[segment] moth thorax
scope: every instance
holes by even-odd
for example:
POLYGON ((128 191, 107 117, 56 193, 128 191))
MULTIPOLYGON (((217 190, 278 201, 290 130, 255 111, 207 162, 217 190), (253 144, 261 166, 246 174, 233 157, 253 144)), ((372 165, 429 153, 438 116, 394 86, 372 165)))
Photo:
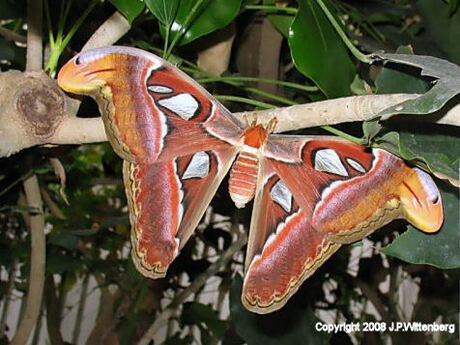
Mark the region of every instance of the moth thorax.
POLYGON ((259 124, 260 125, 255 125, 250 127, 245 130, 244 135, 244 144, 249 147, 258 149, 259 148, 264 144, 267 139, 267 132, 263 125, 259 124))
POLYGON ((229 193, 237 208, 241 208, 253 198, 255 193, 259 168, 258 150, 251 147, 245 146, 238 156, 231 169, 229 183, 229 193))

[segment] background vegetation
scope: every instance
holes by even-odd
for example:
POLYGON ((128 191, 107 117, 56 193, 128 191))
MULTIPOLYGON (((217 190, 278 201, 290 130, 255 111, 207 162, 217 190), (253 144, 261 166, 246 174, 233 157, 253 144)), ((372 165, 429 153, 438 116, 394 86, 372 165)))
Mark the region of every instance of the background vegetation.
MULTIPOLYGON (((152 281, 136 272, 129 255, 129 224, 121 177, 121 162, 107 143, 76 146, 34 147, 0 160, 0 256, 2 313, 0 317, 0 343, 7 344, 16 333, 13 343, 20 344, 31 332, 17 327, 11 305, 23 304, 21 320, 29 318, 25 294, 31 295, 31 229, 37 221, 46 235, 46 261, 43 292, 34 289, 44 301, 37 308, 41 315, 30 338, 33 344, 146 344, 150 343, 181 344, 353 344, 454 344, 458 338, 458 326, 455 333, 391 333, 387 332, 326 334, 315 331, 315 322, 412 321, 458 324, 459 211, 458 190, 452 184, 458 183, 460 144, 457 127, 433 123, 458 104, 460 85, 460 13, 458 0, 279 0, 147 0, 143 1, 113 0, 43 0, 43 14, 26 12, 27 1, 0 0, 0 70, 26 70, 26 34, 32 18, 38 18, 45 52, 44 70, 53 78, 61 65, 82 48, 95 31, 118 10, 130 31, 116 44, 139 47, 167 58, 196 79, 234 112, 313 102, 343 96, 395 93, 426 93, 424 97, 381 114, 420 114, 415 118, 402 115, 380 123, 373 121, 304 130, 300 133, 334 133, 356 141, 383 147, 435 173, 443 198, 446 221, 439 234, 428 236, 397 220, 360 243, 344 247, 316 272, 281 311, 263 317, 245 311, 240 302, 244 245, 252 208, 237 211, 230 201, 225 183, 219 190, 204 220, 163 279, 152 281), (44 209, 32 208, 26 185, 36 175, 44 209), (381 51, 434 56, 420 60, 379 54, 376 58, 365 54, 381 51), (89 298, 99 304, 97 315, 86 314, 89 298), (76 289, 82 292, 76 303, 69 303, 69 294, 76 289), (74 313, 71 326, 62 324, 69 313, 74 313), (95 319, 89 328, 82 327, 85 317, 95 319)), ((97 114, 96 104, 83 97, 78 116, 84 118, 97 114)))

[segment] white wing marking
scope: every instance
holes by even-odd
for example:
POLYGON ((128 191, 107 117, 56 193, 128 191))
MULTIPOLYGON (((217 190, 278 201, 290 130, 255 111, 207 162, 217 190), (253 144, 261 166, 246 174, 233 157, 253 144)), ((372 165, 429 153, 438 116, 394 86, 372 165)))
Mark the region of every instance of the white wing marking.
POLYGON ((202 151, 193 155, 193 156, 190 162, 182 176, 182 180, 193 178, 202 178, 208 175, 210 168, 210 157, 206 152, 202 151))
POLYGON ((336 151, 332 149, 321 149, 316 152, 315 159, 314 157, 315 162, 314 166, 316 170, 331 173, 342 176, 348 176, 348 174, 338 155, 336 151))
POLYGON ((173 92, 173 89, 170 88, 166 86, 160 85, 156 84, 158 85, 150 85, 147 87, 149 91, 151 91, 155 93, 166 94, 173 92))
POLYGON ((357 171, 364 173, 366 173, 366 171, 364 167, 358 162, 350 158, 346 158, 346 160, 351 167, 357 171))
POLYGON ((185 120, 188 120, 194 116, 199 107, 197 100, 191 95, 187 93, 182 93, 168 98, 164 98, 158 101, 159 104, 173 112, 185 120))
POLYGON ((279 180, 272 188, 270 193, 273 200, 274 201, 280 205, 287 213, 290 213, 292 205, 292 194, 286 185, 282 180, 279 180))

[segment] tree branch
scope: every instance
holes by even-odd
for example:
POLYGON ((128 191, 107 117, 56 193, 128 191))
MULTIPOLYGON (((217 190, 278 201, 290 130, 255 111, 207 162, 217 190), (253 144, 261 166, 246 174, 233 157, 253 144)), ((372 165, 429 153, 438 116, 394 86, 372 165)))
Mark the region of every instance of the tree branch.
POLYGON ((380 298, 377 290, 376 289, 360 279, 354 279, 353 281, 361 290, 364 296, 368 298, 368 299, 374 306, 380 315, 384 322, 389 323, 393 320, 390 313, 387 309, 386 305, 380 298))
POLYGON ((209 278, 213 276, 217 273, 232 259, 234 254, 240 251, 247 242, 247 235, 244 233, 239 233, 238 238, 220 257, 216 262, 212 264, 201 274, 185 289, 178 294, 176 296, 172 302, 159 314, 153 323, 145 333, 137 344, 138 345, 148 345, 160 328, 162 328, 167 321, 174 313, 177 307, 186 301, 186 299, 201 288, 209 278))
POLYGON ((18 42, 22 43, 26 43, 27 42, 27 38, 13 31, 7 29, 3 27, 0 27, 0 36, 3 36, 6 40, 18 42))
POLYGON ((46 322, 49 340, 52 345, 63 345, 64 343, 60 329, 61 316, 60 314, 59 301, 56 292, 56 286, 52 274, 47 274, 45 280, 45 296, 46 318, 46 322))
POLYGON ((100 117, 90 118, 81 118, 73 116, 71 117, 67 117, 56 130, 53 136, 47 140, 47 144, 59 145, 95 143, 107 141, 107 137, 105 133, 104 125, 100 117))
MULTIPOLYGON (((381 111, 389 107, 419 96, 416 94, 389 94, 387 95, 371 95, 346 97, 299 105, 281 108, 277 108, 261 111, 254 111, 234 114, 240 118, 247 116, 250 120, 257 117, 259 123, 266 124, 271 118, 276 117, 278 122, 275 132, 282 132, 325 125, 332 125, 342 123, 368 120, 373 118, 381 111)), ((439 114, 417 116, 418 121, 429 120, 441 124, 460 126, 460 105, 456 105, 440 116, 439 114)), ((399 117, 404 118, 405 114, 399 117)))
POLYGON ((45 273, 46 250, 45 243, 43 208, 38 180, 35 174, 28 178, 23 183, 28 206, 35 208, 38 211, 30 216, 31 244, 31 258, 30 271, 25 311, 17 329, 16 333, 10 345, 22 345, 26 344, 32 330, 36 324, 40 313, 41 304, 43 293, 45 273))
MULTIPOLYGON (((0 157, 5 157, 29 147, 37 145, 59 145, 92 143, 106 141, 107 139, 101 117, 81 118, 75 117, 78 107, 76 100, 65 95, 62 103, 65 105, 60 117, 54 116, 52 120, 59 123, 49 127, 53 130, 49 135, 37 136, 33 135, 34 128, 32 123, 25 122, 25 115, 18 112, 15 102, 15 90, 6 89, 3 93, 2 84, 19 85, 23 89, 28 88, 19 81, 21 72, 0 73, 0 104, 5 105, 0 113, 0 157)), ((287 107, 239 113, 234 114, 243 124, 245 116, 250 119, 257 117, 259 123, 266 124, 271 118, 275 117, 279 120, 274 132, 281 132, 319 126, 367 120, 376 116, 381 110, 417 96, 413 94, 394 94, 384 95, 353 96, 287 107)), ((414 119, 418 121, 430 121, 437 124, 451 125, 460 127, 460 103, 451 108, 431 115, 408 116, 402 115, 394 117, 402 119, 414 119)), ((51 87, 50 95, 58 93, 54 87, 52 79, 48 85, 41 80, 39 87, 51 87)), ((37 79, 33 79, 29 82, 37 83, 37 79)))
POLYGON ((94 33, 87 42, 82 49, 82 51, 101 47, 113 45, 115 43, 130 30, 131 26, 124 16, 117 11, 113 15, 104 22, 94 33))
POLYGON ((90 334, 87 339, 86 343, 87 345, 98 344, 104 344, 104 339, 107 335, 107 330, 110 329, 114 321, 114 310, 116 305, 116 301, 120 298, 122 294, 119 288, 113 293, 110 292, 108 287, 100 287, 101 295, 98 313, 97 317, 94 323, 94 326, 90 334))
POLYGON ((27 5, 28 17, 27 45, 26 68, 27 71, 38 71, 42 69, 43 59, 42 29, 42 20, 43 4, 43 0, 29 0, 27 5))

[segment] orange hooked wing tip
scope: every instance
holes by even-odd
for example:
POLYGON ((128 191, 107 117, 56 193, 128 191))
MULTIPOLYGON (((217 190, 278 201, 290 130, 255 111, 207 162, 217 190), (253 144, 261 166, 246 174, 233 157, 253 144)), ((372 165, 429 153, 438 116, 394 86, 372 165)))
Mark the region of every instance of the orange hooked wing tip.
POLYGON ((443 207, 440 192, 429 174, 418 168, 413 168, 413 173, 404 180, 400 188, 400 198, 403 208, 403 212, 405 217, 409 222, 422 231, 428 233, 433 233, 439 230, 443 222, 443 207))
POLYGON ((77 55, 66 63, 59 71, 57 79, 58 84, 64 91, 80 94, 91 94, 96 89, 106 84, 106 83, 115 70, 110 58, 108 57, 101 56, 97 59, 88 62, 82 61, 82 53, 77 55))

